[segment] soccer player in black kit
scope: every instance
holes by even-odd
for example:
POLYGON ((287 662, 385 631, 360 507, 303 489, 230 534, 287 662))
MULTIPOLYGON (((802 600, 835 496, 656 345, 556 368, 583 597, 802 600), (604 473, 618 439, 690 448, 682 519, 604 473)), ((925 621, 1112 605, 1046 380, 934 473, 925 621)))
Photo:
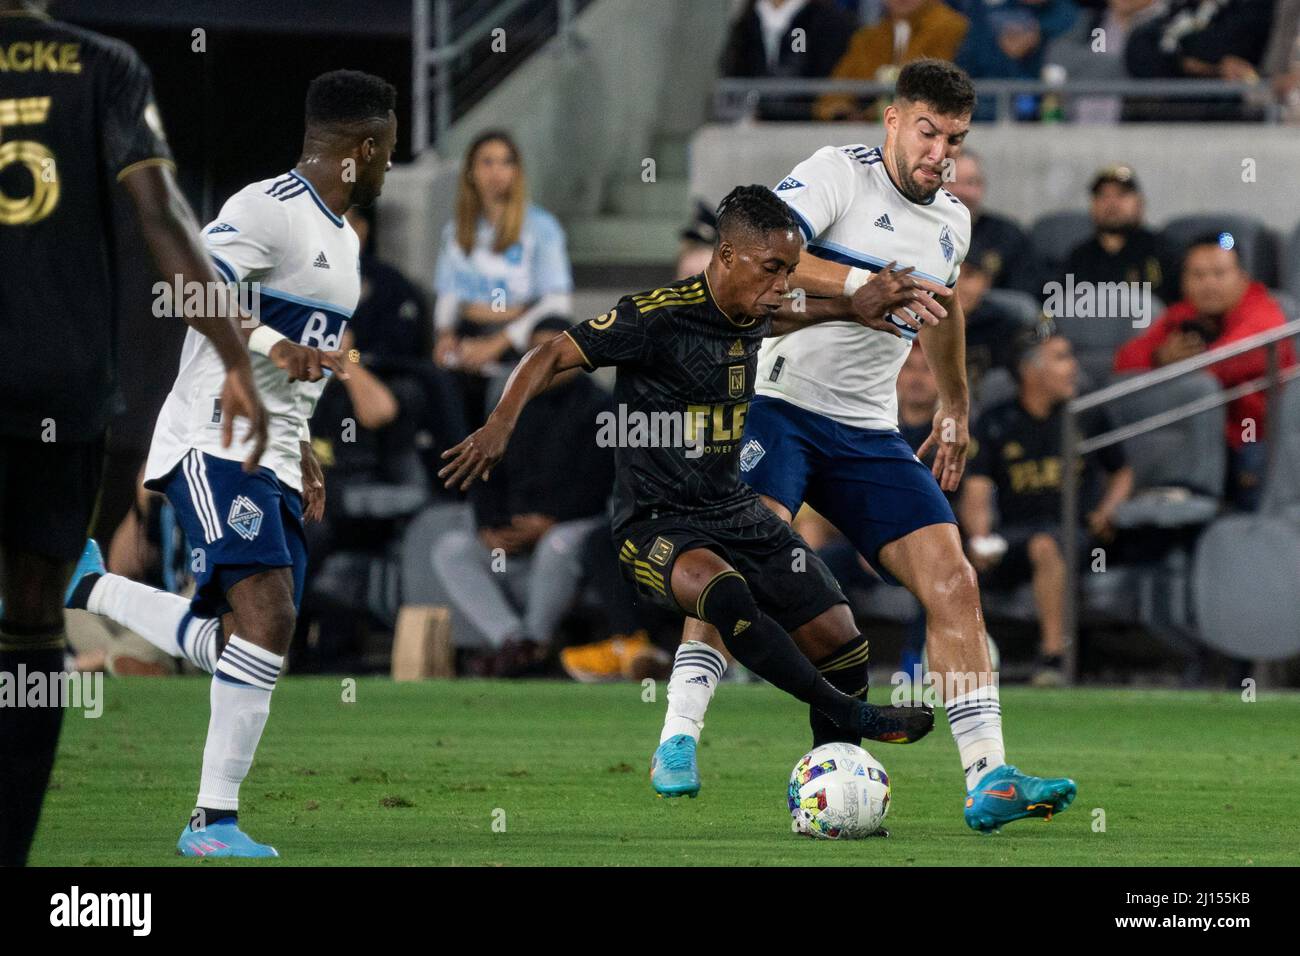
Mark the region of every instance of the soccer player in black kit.
MULTIPOLYGON (((0 380, 0 575, 4 608, 0 621, 0 670, 13 681, 19 673, 53 675, 63 670, 65 591, 74 562, 83 554, 98 495, 106 426, 115 406, 115 327, 110 262, 112 236, 111 191, 120 182, 129 196, 160 274, 200 283, 221 281, 198 240, 198 225, 176 183, 147 68, 126 44, 52 20, 37 3, 0 0, 0 337, 6 362, 0 380)), ((0 865, 23 865, 35 830, 61 727, 61 706, 0 707, 0 865)), ((243 330, 234 313, 184 318, 214 342, 227 370, 222 397, 226 441, 239 415, 258 441, 246 467, 254 469, 266 441, 266 413, 254 387, 243 330)), ((308 354, 293 355, 291 376, 308 354)))
POLYGON ((766 186, 747 186, 734 189, 719 207, 717 244, 707 271, 653 292, 624 297, 613 310, 563 333, 529 353, 512 374, 500 402, 483 427, 443 454, 452 461, 439 472, 449 486, 467 487, 499 462, 522 407, 565 368, 618 365, 614 398, 628 417, 677 416, 683 423, 678 442, 618 441, 612 525, 623 571, 647 600, 715 625, 732 655, 750 670, 804 702, 839 728, 840 739, 910 743, 923 737, 933 727, 933 712, 927 707, 879 707, 866 703, 864 681, 845 691, 823 676, 828 661, 865 659, 865 644, 835 579, 807 545, 739 479, 739 461, 745 413, 752 395, 761 339, 822 321, 852 321, 883 330, 890 312, 932 324, 947 314, 930 296, 947 291, 888 266, 850 298, 788 299, 789 279, 799 259, 803 238, 786 205, 766 186))

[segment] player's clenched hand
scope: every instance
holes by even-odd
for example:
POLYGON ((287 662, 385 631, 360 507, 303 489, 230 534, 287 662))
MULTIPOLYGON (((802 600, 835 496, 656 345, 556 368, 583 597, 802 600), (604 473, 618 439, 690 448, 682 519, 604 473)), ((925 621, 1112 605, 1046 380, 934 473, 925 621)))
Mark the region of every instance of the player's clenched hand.
POLYGON ((887 318, 891 314, 916 332, 923 324, 936 325, 948 313, 932 296, 950 296, 950 289, 913 275, 914 267, 898 270, 895 262, 891 262, 853 293, 852 302, 857 321, 867 327, 901 337, 901 329, 887 318))
POLYGON ((227 370, 221 394, 222 424, 222 448, 228 448, 233 440, 234 419, 237 415, 249 421, 249 433, 245 438, 251 438, 254 443, 253 449, 243 464, 243 471, 250 473, 256 471, 268 440, 267 414, 252 379, 251 364, 245 361, 227 370))
POLYGON ((304 516, 307 520, 318 521, 323 520, 325 504, 325 487, 323 471, 309 442, 300 442, 301 458, 301 477, 303 489, 304 516))
POLYGON ((935 414, 932 432, 916 452, 917 458, 924 459, 931 449, 938 449, 931 469, 942 490, 946 492, 957 491, 964 469, 970 441, 967 414, 951 411, 941 404, 935 414))
POLYGON ((269 357, 276 365, 287 373, 290 381, 316 382, 322 378, 326 369, 333 371, 340 379, 345 380, 349 377, 346 368, 346 355, 341 351, 328 351, 298 344, 284 338, 270 349, 269 357))
POLYGON ((481 476, 486 481, 490 476, 491 470, 503 456, 509 436, 509 430, 490 419, 485 425, 454 446, 444 451, 441 457, 450 460, 438 473, 439 478, 445 479, 445 487, 452 490, 458 483, 461 491, 468 490, 475 479, 481 476))

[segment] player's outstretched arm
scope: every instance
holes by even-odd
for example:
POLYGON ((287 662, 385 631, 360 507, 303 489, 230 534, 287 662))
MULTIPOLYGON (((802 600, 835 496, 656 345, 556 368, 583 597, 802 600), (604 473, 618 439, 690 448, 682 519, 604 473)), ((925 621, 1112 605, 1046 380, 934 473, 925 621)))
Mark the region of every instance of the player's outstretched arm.
POLYGON ((580 350, 571 337, 562 333, 528 352, 510 376, 501 399, 483 426, 456 445, 446 450, 441 457, 451 460, 438 472, 448 490, 458 485, 462 491, 467 490, 476 478, 488 479, 492 469, 503 456, 509 439, 524 407, 533 397, 545 390, 558 372, 587 365, 580 350))
POLYGON ((946 287, 914 276, 911 267, 899 270, 892 261, 850 296, 840 295, 818 299, 795 295, 773 317, 770 335, 782 335, 813 324, 830 321, 852 321, 867 327, 901 337, 901 331, 889 318, 891 313, 914 330, 937 324, 947 315, 947 311, 934 296, 947 296, 951 292, 946 287))
MULTIPOLYGON (((198 224, 169 168, 156 164, 139 167, 124 177, 122 181, 133 203, 146 243, 159 270, 165 277, 180 276, 184 282, 216 283, 221 281, 198 239, 198 224)), ((185 317, 185 321, 212 342, 227 371, 221 397, 224 416, 222 438, 223 447, 229 447, 233 439, 233 419, 239 415, 249 421, 254 448, 244 463, 246 472, 255 470, 267 444, 267 415, 252 379, 251 363, 236 314, 185 317)))

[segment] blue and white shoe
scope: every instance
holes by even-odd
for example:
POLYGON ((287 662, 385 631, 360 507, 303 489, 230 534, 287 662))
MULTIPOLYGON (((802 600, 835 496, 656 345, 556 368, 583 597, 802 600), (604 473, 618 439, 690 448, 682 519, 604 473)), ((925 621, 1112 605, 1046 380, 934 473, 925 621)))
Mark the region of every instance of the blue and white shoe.
POLYGON ((70 578, 65 594, 65 608, 84 608, 84 602, 74 602, 74 596, 80 583, 86 575, 92 574, 104 575, 106 570, 100 547, 93 538, 89 538, 70 578))
POLYGON ((213 823, 202 829, 192 830, 187 824, 178 841, 177 851, 180 856, 198 858, 221 857, 257 858, 279 857, 275 847, 257 843, 239 829, 235 820, 225 820, 213 823))
POLYGON ((689 735, 678 734, 661 743, 651 758, 651 780, 654 790, 662 797, 675 797, 685 795, 693 798, 698 795, 701 785, 696 759, 696 740, 689 735))
POLYGON ((967 795, 964 814, 966 823, 973 829, 985 834, 996 832, 1004 824, 1027 817, 1041 817, 1049 821, 1054 814, 1065 811, 1075 799, 1077 787, 1074 781, 1068 778, 1041 778, 1023 774, 1013 766, 1004 765, 989 772, 967 795))

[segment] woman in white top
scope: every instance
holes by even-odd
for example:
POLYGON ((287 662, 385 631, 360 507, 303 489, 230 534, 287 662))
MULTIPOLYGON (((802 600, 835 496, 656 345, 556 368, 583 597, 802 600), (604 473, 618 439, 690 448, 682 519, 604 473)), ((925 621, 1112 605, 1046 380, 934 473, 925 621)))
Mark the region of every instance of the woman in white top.
MULTIPOLYGON (((548 315, 571 316, 573 283, 563 229, 551 214, 527 201, 525 177, 518 148, 509 135, 501 131, 489 131, 479 135, 469 148, 462 166, 454 219, 446 225, 435 275, 436 361, 441 365, 473 373, 514 353, 524 352, 535 322, 548 315)), ((478 417, 479 409, 469 408, 470 417, 478 417)))

